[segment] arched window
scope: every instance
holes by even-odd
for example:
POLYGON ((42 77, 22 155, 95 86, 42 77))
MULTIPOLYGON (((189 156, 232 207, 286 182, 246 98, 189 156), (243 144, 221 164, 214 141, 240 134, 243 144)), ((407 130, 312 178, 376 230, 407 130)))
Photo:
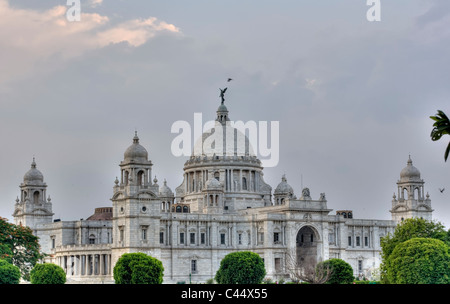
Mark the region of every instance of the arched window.
POLYGON ((137 175, 137 185, 140 186, 144 185, 144 171, 139 171, 137 175))
POLYGON ((188 207, 187 206, 183 206, 183 213, 188 213, 189 211, 188 212, 188 207))
POLYGON ((39 202, 39 198, 40 194, 39 191, 35 191, 33 194, 33 202, 36 204, 40 203, 39 202))
POLYGON ((220 180, 220 176, 219 172, 215 172, 214 175, 215 178, 218 182, 220 180))
POLYGON ((124 174, 124 181, 125 185, 128 185, 129 176, 129 172, 127 171, 125 171, 124 174))
POLYGON ((242 179, 242 188, 243 190, 247 190, 247 180, 244 176, 242 179))
POLYGON ((181 209, 182 211, 181 206, 177 206, 176 208, 176 212, 179 213, 181 213, 181 209))
POLYGON ((402 193, 402 195, 403 199, 407 200, 408 198, 408 192, 406 188, 403 188, 402 193))
POLYGON ((95 244, 95 235, 93 234, 92 233, 89 237, 89 244, 95 244))
POLYGON ((420 190, 419 188, 415 188, 414 191, 414 199, 419 200, 420 198, 420 190))

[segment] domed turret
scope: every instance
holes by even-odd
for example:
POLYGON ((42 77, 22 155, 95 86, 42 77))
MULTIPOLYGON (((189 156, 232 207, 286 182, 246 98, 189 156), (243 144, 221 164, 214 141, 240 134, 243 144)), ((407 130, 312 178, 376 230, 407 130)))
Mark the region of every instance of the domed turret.
POLYGON ((418 180, 420 180, 420 172, 417 168, 412 165, 412 161, 410 157, 409 158, 407 162, 407 166, 400 172, 400 175, 401 181, 418 180))
POLYGON ((139 137, 137 136, 137 132, 135 132, 135 135, 133 139, 133 144, 129 147, 127 149, 124 154, 124 161, 129 162, 144 162, 148 161, 148 153, 146 149, 141 145, 139 143, 139 137))
POLYGON ((280 205, 284 204, 285 200, 288 199, 295 199, 293 188, 288 184, 285 175, 282 176, 282 181, 279 183, 274 192, 275 205, 280 205))
POLYGON ((292 194, 294 193, 293 189, 287 182, 285 175, 282 176, 282 181, 279 183, 274 192, 274 194, 292 194))
POLYGON ((172 191, 167 185, 167 183, 165 179, 163 185, 163 186, 160 187, 159 192, 159 196, 162 197, 173 197, 174 195, 172 191))
POLYGON ((33 161, 31 165, 31 169, 24 175, 24 184, 42 184, 44 179, 43 175, 36 167, 35 159, 33 157, 33 161))
POLYGON ((222 190, 222 185, 216 178, 212 177, 206 182, 206 184, 205 185, 207 190, 222 190))

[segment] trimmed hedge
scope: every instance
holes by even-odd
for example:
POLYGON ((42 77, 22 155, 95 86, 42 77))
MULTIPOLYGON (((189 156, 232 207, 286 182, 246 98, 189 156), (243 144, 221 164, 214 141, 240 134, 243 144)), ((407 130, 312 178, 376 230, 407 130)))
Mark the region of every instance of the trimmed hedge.
POLYGON ((395 284, 446 284, 450 283, 450 260, 449 247, 441 240, 429 238, 413 238, 397 245, 389 257, 386 264, 386 274, 389 282, 395 284))
POLYGON ((221 261, 219 269, 216 273, 215 278, 216 282, 220 284, 260 284, 265 276, 266 274, 264 263, 261 257, 256 253, 248 251, 241 251, 228 254, 221 261))
POLYGON ((325 261, 318 264, 317 267, 322 267, 324 268, 329 267, 331 271, 330 279, 325 283, 330 284, 350 284, 354 282, 353 270, 350 264, 341 259, 333 258, 335 259, 330 259, 325 261))
POLYGON ((115 283, 118 284, 161 284, 163 281, 163 276, 164 268, 162 262, 159 260, 143 253, 126 253, 121 256, 114 267, 113 271, 115 283))
POLYGON ((59 266, 55 264, 49 263, 42 264, 38 264, 31 270, 30 275, 32 284, 66 284, 66 275, 63 269, 59 266))
POLYGON ((3 259, 0 259, 0 284, 19 284, 20 279, 21 275, 19 267, 16 266, 3 259))

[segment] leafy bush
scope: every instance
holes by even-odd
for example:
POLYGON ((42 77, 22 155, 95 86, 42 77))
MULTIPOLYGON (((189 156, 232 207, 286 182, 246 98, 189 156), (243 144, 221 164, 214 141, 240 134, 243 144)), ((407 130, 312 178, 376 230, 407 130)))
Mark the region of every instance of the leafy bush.
POLYGON ((43 264, 38 264, 34 266, 30 273, 31 281, 32 284, 64 284, 66 281, 66 275, 63 269, 59 266, 55 264, 49 263, 45 263, 43 264))
POLYGON ((241 251, 228 254, 221 261, 219 269, 216 274, 215 279, 217 283, 222 284, 260 284, 265 276, 266 273, 263 260, 258 254, 248 251, 241 251))
POLYGON ((450 245, 449 236, 449 232, 445 231, 444 227, 441 223, 418 218, 411 218, 403 221, 397 225, 393 235, 389 234, 381 239, 382 254, 381 252, 382 262, 380 269, 381 281, 384 283, 391 283, 386 275, 387 271, 387 262, 389 257, 397 246, 402 243, 413 238, 429 238, 441 240, 448 245, 450 245))
POLYGON ((317 267, 321 267, 325 268, 329 267, 331 274, 329 278, 326 283, 329 284, 350 284, 353 282, 354 278, 353 274, 353 270, 350 264, 341 259, 333 258, 335 259, 330 259, 325 261, 318 264, 317 267))
POLYGON ((116 284, 161 284, 163 281, 163 276, 164 268, 162 262, 159 260, 143 253, 126 253, 121 256, 114 267, 113 274, 114 272, 114 279, 116 284))
POLYGON ((7 261, 2 259, 0 259, 0 284, 18 284, 20 279, 21 274, 20 271, 19 267, 13 265, 7 261))
POLYGON ((395 284, 446 284, 450 283, 450 260, 449 247, 441 240, 429 238, 414 238, 397 245, 389 257, 386 264, 386 274, 389 282, 395 284))

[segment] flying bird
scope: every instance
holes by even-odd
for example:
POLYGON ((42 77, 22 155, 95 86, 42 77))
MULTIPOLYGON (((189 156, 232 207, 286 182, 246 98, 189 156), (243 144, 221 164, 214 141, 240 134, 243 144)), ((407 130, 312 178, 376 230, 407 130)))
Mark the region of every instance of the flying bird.
POLYGON ((439 190, 442 194, 443 192, 445 189, 446 188, 441 188, 443 189, 439 188, 439 190))
POLYGON ((231 78, 228 78, 227 82, 229 82, 234 79, 231 78))

